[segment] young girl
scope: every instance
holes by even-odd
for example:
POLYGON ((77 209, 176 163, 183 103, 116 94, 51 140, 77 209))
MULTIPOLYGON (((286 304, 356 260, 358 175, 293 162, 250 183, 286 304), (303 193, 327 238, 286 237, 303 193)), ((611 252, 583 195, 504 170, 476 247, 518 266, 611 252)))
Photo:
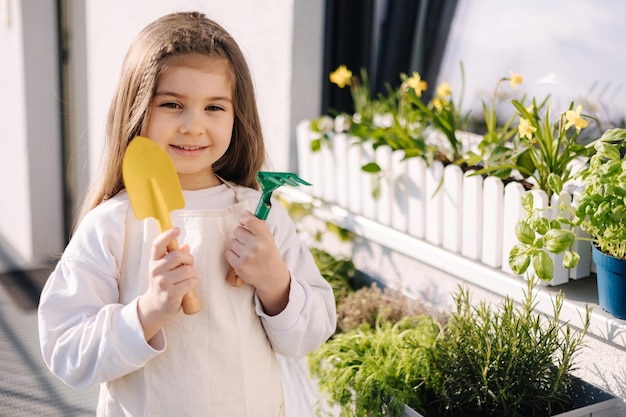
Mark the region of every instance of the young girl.
POLYGON ((101 383, 98 416, 283 416, 284 412, 282 385, 276 354, 299 357, 317 348, 333 333, 336 322, 333 292, 320 274, 309 251, 299 241, 286 209, 275 203, 266 221, 259 220, 251 213, 261 196, 254 176, 264 162, 264 147, 251 77, 241 49, 223 28, 196 11, 166 15, 146 27, 129 49, 108 118, 104 169, 85 204, 82 218, 61 259, 44 288, 39 305, 40 340, 45 361, 54 374, 72 386, 87 387, 101 383), (173 229, 160 233, 155 219, 135 219, 121 176, 121 161, 129 142, 137 135, 148 137, 162 147, 172 158, 184 192, 186 208, 172 212, 173 229), (181 299, 194 288, 203 308, 195 315, 185 315, 181 310, 181 299), (246 284, 238 288, 227 284, 226 278, 231 267, 246 284), (177 250, 166 249, 175 239, 184 244, 177 250))

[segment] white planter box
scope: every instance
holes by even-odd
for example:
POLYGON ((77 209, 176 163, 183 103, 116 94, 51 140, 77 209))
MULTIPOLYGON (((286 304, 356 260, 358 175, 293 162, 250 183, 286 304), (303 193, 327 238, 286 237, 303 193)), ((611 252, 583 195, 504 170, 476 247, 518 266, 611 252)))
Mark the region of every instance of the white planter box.
MULTIPOLYGON (((309 121, 302 121, 297 131, 299 175, 314 185, 305 191, 327 203, 335 204, 351 212, 425 241, 430 244, 513 275, 508 263, 509 251, 516 242, 515 224, 524 213, 520 201, 524 190, 521 184, 512 182, 506 186, 496 177, 481 178, 463 172, 455 165, 444 166, 438 161, 428 168, 422 160, 415 158, 403 161, 401 152, 392 153, 389 148, 381 147, 375 150, 368 144, 360 144, 358 140, 343 134, 337 134, 330 147, 324 146, 321 152, 312 152, 309 145, 315 134, 309 130, 309 121), (361 171, 360 167, 375 160, 382 168, 379 200, 372 196, 373 175, 361 171)), ((554 255, 555 278, 544 285, 561 285, 572 279, 588 277, 593 268, 589 244, 577 248, 582 257, 577 269, 568 270, 562 267, 562 255, 554 255)), ((544 207, 549 204, 545 191, 535 190, 535 207, 544 207)), ((564 192, 561 198, 575 206, 577 193, 564 192)), ((545 213, 551 217, 555 213, 545 213)))

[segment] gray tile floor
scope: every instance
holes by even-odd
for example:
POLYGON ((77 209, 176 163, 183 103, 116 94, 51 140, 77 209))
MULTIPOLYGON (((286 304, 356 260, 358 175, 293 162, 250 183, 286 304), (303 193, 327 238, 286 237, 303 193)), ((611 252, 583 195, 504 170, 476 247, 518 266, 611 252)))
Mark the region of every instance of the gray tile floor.
POLYGON ((37 304, 41 287, 50 272, 49 267, 30 271, 8 272, 0 274, 0 417, 72 417, 95 416, 97 396, 97 388, 86 390, 78 390, 68 386, 51 374, 47 369, 40 354, 37 331, 37 304))

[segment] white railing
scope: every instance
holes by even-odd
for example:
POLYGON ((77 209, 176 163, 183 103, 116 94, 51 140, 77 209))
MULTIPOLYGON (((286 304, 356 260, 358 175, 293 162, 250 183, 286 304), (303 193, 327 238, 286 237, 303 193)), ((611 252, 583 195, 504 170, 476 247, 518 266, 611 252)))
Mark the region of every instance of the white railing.
MULTIPOLYGON (((298 125, 297 135, 299 175, 314 185, 306 191, 327 203, 335 204, 349 211, 459 255, 513 275, 508 263, 509 250, 516 244, 515 225, 524 212, 520 202, 525 189, 517 182, 503 183, 499 178, 474 176, 455 165, 443 166, 439 161, 428 167, 420 158, 403 159, 403 152, 392 152, 390 148, 383 146, 374 150, 370 144, 361 142, 342 133, 335 134, 329 146, 323 146, 320 151, 312 152, 310 144, 318 135, 310 130, 308 120, 298 125), (361 170, 362 165, 374 161, 382 168, 379 197, 373 198, 374 176, 361 170)), ((547 285, 558 285, 589 276, 592 269, 591 248, 588 242, 577 240, 575 249, 581 257, 578 267, 570 270, 562 267, 562 255, 554 255, 555 275, 547 285)), ((533 190, 535 206, 539 208, 548 206, 548 196, 542 190, 533 190)), ((571 205, 575 204, 577 192, 564 193, 559 197, 571 205)), ((558 203, 554 195, 551 205, 558 203)), ((547 210, 545 216, 555 216, 547 210)))

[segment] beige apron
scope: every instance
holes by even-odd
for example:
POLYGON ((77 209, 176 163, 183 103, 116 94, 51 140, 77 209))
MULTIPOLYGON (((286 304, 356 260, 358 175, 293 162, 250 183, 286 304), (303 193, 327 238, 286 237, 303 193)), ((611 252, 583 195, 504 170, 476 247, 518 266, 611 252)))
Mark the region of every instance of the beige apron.
MULTIPOLYGON (((238 289, 228 285, 225 279, 230 267, 224 257, 226 241, 231 238, 242 212, 249 209, 249 204, 236 188, 227 185, 235 192, 237 203, 225 209, 188 210, 172 212, 172 223, 181 228, 180 245, 188 244, 194 257, 194 264, 200 283, 196 290, 203 309, 195 315, 186 315, 181 311, 164 329, 167 341, 167 350, 151 360, 141 369, 104 385, 101 389, 99 415, 108 416, 183 417, 187 416, 252 417, 278 417, 284 415, 283 397, 280 370, 274 353, 255 310, 254 288, 246 284, 238 289)), ((155 219, 138 222, 133 217, 127 223, 127 246, 120 284, 120 302, 127 304, 146 291, 149 279, 148 270, 152 242, 159 232, 155 219)))

